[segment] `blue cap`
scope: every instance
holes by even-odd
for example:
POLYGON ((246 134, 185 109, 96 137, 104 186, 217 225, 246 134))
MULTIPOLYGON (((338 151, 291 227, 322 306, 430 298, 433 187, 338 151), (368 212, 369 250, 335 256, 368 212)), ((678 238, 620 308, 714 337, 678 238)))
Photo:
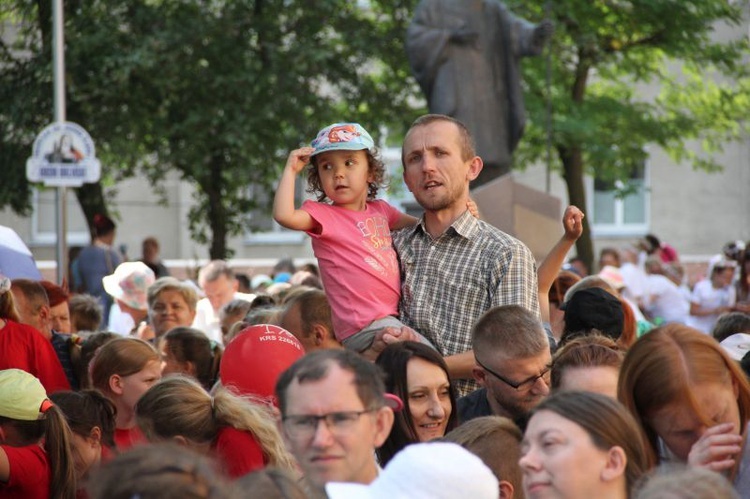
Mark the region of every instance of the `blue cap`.
POLYGON ((368 150, 374 147, 374 141, 368 132, 360 125, 356 123, 336 123, 321 129, 310 145, 316 150, 311 154, 311 157, 327 151, 338 150, 368 150))

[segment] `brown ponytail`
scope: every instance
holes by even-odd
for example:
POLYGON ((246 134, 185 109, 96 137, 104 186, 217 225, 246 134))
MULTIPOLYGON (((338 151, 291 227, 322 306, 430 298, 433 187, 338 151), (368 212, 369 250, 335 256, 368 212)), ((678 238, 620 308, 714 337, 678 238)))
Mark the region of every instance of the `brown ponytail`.
POLYGON ((53 406, 46 410, 44 422, 46 427, 44 445, 49 460, 51 471, 50 494, 51 499, 76 499, 76 481, 73 455, 71 449, 71 437, 70 430, 62 413, 57 407, 53 406))

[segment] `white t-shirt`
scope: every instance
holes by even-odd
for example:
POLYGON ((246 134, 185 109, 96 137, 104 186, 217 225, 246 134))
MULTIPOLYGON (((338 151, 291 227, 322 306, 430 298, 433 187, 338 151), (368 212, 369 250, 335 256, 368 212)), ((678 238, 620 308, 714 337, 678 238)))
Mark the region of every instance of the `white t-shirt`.
MULTIPOLYGON (((196 309, 196 313, 192 327, 204 332, 209 338, 223 345, 223 340, 219 315, 213 308, 208 298, 202 298, 197 302, 196 309)), ((235 292, 233 298, 252 302, 257 295, 235 292)))
POLYGON ((620 270, 625 287, 622 291, 623 296, 637 303, 644 302, 647 298, 648 294, 648 281, 646 272, 634 264, 626 262, 621 265, 620 270))
MULTIPOLYGON (((734 286, 729 286, 718 289, 714 288, 710 280, 704 279, 696 284, 691 295, 691 302, 701 307, 710 309, 720 307, 733 306, 736 301, 736 296, 734 286)), ((719 313, 700 317, 691 315, 689 317, 688 325, 709 334, 718 319, 719 313)))
POLYGON ((646 309, 653 319, 660 318, 665 322, 672 322, 685 323, 689 314, 690 305, 688 300, 684 296, 678 287, 670 280, 664 276, 656 274, 648 275, 648 283, 649 297, 646 309))

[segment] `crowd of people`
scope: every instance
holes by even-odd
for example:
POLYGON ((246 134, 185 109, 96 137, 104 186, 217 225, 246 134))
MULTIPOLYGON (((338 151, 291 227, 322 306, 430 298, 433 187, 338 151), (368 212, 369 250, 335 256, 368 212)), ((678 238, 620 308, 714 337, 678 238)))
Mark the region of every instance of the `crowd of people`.
POLYGON ((74 260, 69 290, 48 281, 0 278, 0 497, 17 498, 377 498, 672 498, 730 498, 750 496, 750 447, 747 443, 750 396, 746 365, 750 365, 750 248, 729 244, 709 264, 705 279, 689 287, 675 249, 649 234, 631 247, 602 249, 596 274, 566 257, 583 230, 584 213, 573 205, 564 211, 561 238, 538 266, 526 245, 483 221, 468 193, 483 164, 464 125, 448 116, 426 115, 415 121, 403 140, 404 182, 425 212, 421 218, 411 217, 375 198, 385 178, 372 137, 357 123, 337 123, 322 129, 310 146, 291 151, 274 202, 274 216, 281 225, 310 234, 319 266, 281 260, 271 273, 241 280, 228 261, 214 260, 201 267, 195 282, 173 278, 158 257, 158 241, 147 237, 142 261, 123 261, 113 248, 116 226, 105 216, 95 218, 95 240, 74 260), (295 178, 304 171, 314 200, 294 207, 295 178))

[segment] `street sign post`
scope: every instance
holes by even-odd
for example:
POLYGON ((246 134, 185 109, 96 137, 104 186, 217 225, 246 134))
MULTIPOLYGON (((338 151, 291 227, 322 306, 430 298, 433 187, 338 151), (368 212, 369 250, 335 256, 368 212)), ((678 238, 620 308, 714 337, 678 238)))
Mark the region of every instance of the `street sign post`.
POLYGON ((32 157, 27 160, 26 169, 28 180, 32 182, 42 182, 45 186, 64 187, 76 187, 86 183, 98 182, 101 175, 101 168, 99 160, 95 157, 95 148, 94 143, 89 134, 79 125, 69 122, 49 124, 36 138, 33 147, 32 157))

